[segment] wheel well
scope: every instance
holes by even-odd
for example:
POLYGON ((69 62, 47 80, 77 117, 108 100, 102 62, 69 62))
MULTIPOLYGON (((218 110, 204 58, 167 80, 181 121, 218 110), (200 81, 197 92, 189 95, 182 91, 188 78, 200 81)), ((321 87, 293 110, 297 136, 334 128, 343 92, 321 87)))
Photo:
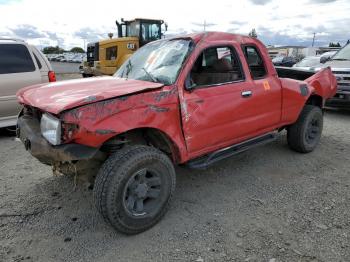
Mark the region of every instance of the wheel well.
POLYGON ((322 110, 324 103, 323 98, 321 96, 314 94, 312 94, 308 99, 306 102, 306 104, 317 106, 321 108, 322 110))
POLYGON ((152 128, 141 128, 137 129, 134 129, 120 134, 112 138, 105 142, 101 148, 102 151, 109 153, 114 152, 121 149, 124 145, 145 145, 152 146, 158 149, 167 155, 172 159, 174 163, 178 163, 180 159, 180 153, 178 148, 168 135, 160 130, 152 128))

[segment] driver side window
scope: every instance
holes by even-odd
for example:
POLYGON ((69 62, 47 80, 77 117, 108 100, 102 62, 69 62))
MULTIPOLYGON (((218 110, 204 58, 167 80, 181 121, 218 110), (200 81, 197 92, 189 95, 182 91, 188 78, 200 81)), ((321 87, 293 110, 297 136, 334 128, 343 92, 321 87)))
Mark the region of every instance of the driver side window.
POLYGON ((194 87, 199 86, 207 86, 216 85, 238 81, 243 80, 243 76, 240 64, 236 53, 233 48, 224 46, 222 47, 212 47, 204 50, 198 57, 196 61, 193 66, 188 79, 191 83, 186 83, 186 86, 190 86, 194 87))

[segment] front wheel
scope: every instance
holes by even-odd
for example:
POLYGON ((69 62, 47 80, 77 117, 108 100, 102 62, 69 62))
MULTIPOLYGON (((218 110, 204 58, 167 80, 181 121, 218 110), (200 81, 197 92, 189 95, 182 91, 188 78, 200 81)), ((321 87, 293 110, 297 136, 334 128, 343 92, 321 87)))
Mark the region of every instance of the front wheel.
POLYGON ((108 158, 101 168, 96 178, 94 190, 94 198, 96 206, 106 221, 119 231, 128 234, 134 234, 139 233, 148 229, 154 225, 163 217, 167 210, 175 188, 175 171, 172 163, 168 157, 160 151, 154 148, 146 146, 130 146, 115 153, 108 158))
POLYGON ((306 105, 303 109, 297 121, 287 129, 287 138, 289 147, 297 152, 306 153, 313 151, 316 147, 319 142, 322 133, 323 125, 323 117, 322 110, 318 107, 310 105, 306 105))

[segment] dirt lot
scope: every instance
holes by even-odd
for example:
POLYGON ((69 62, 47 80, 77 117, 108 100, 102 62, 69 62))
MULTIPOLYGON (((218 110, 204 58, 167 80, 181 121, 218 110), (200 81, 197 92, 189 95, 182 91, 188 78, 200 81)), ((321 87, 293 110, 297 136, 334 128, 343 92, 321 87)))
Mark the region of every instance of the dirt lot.
POLYGON ((65 74, 69 73, 70 74, 75 74, 73 73, 79 74, 79 69, 80 63, 75 63, 61 62, 57 62, 51 61, 50 63, 53 69, 56 73, 57 74, 65 74))
POLYGON ((177 187, 174 200, 169 211, 161 222, 147 232, 134 236, 127 236, 117 233, 104 222, 93 206, 92 191, 83 185, 74 189, 72 177, 53 177, 50 168, 41 164, 24 150, 23 145, 7 132, 0 130, 0 261, 167 261, 350 261, 350 119, 350 112, 329 110, 325 113, 325 125, 322 140, 316 151, 310 154, 298 154, 288 149, 283 131, 276 142, 260 147, 223 161, 205 171, 191 170, 183 167, 177 168, 177 187))
POLYGON ((80 78, 82 77, 80 73, 79 72, 79 68, 80 64, 78 63, 58 62, 50 62, 52 67, 56 74, 56 77, 57 81, 73 79, 80 78))

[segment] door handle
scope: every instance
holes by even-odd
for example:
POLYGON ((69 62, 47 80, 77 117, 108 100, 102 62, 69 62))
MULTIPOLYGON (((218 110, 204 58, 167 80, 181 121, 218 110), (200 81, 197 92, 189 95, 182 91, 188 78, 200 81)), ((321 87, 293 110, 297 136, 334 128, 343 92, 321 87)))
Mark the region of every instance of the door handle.
POLYGON ((252 91, 243 91, 241 94, 242 97, 246 98, 252 96, 252 91))

